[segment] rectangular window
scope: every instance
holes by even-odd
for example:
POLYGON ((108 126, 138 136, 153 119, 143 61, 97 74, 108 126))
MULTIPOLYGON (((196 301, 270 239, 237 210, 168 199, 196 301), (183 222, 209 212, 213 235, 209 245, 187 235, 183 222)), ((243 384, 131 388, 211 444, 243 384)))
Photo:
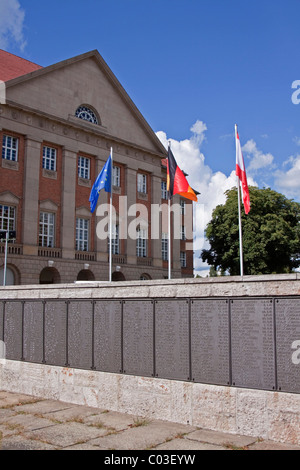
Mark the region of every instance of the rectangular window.
POLYGON ((90 178, 90 159, 86 157, 79 156, 78 159, 78 177, 89 180, 90 178))
POLYGON ((186 267, 186 252, 180 252, 180 259, 181 267, 184 268, 186 267))
POLYGON ((185 215, 185 204, 186 204, 184 200, 181 199, 180 201, 181 215, 185 215))
POLYGON ((47 146, 43 146, 43 161, 42 165, 43 169, 54 171, 56 171, 56 153, 57 153, 55 148, 52 148, 47 146))
MULTIPOLYGON (((119 253, 119 225, 112 224, 112 254, 114 255, 118 255, 119 253)), ((108 251, 110 247, 110 245, 109 247, 110 241, 109 236, 108 238, 108 251)))
POLYGON ((137 188, 138 192, 146 194, 147 192, 147 175, 143 174, 138 174, 137 177, 137 188))
POLYGON ((137 232, 136 245, 136 251, 137 257, 147 257, 147 230, 143 229, 139 229, 137 232))
POLYGON ((3 205, 0 204, 0 230, 15 230, 15 221, 16 211, 15 207, 11 206, 3 205))
POLYGON ((14 137, 6 135, 3 136, 2 153, 2 158, 7 160, 14 161, 18 161, 18 139, 14 137))
POLYGON ((162 260, 164 261, 168 261, 168 234, 164 233, 162 233, 162 260))
POLYGON ((161 184, 161 199, 165 199, 166 200, 168 196, 167 186, 167 182, 166 181, 162 181, 161 184))
POLYGON ((42 212, 40 213, 39 226, 39 246, 46 247, 54 247, 54 239, 55 231, 54 229, 55 213, 42 212))
POLYGON ((182 240, 186 240, 186 233, 185 226, 181 225, 183 226, 180 226, 180 239, 182 240))
POLYGON ((120 167, 117 166, 113 166, 113 186, 120 187, 120 167))
POLYGON ((89 247, 89 223, 88 219, 76 218, 76 250, 79 251, 88 251, 89 247))

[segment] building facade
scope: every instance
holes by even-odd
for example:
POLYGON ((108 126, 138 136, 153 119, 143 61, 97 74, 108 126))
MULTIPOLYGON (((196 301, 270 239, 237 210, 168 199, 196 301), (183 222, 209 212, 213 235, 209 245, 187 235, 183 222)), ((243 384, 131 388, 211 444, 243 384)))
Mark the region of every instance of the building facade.
MULTIPOLYGON (((168 232, 166 228, 167 201, 166 182, 166 150, 98 52, 93 51, 44 68, 0 50, 0 77, 2 88, 0 107, 0 141, 3 147, 0 170, 0 230, 16 230, 16 238, 8 242, 6 284, 64 283, 85 280, 109 280, 109 244, 106 207, 110 200, 110 193, 100 192, 97 209, 92 215, 88 199, 93 184, 113 148, 113 184, 112 199, 113 205, 112 260, 113 280, 161 279, 168 277, 168 232), (157 217, 157 208, 159 208, 159 223, 157 217)), ((176 195, 171 202, 180 208, 179 216, 172 212, 172 234, 171 239, 172 277, 193 277, 192 222, 192 202, 176 195), (174 235, 179 229, 179 237, 174 235)), ((2 284, 4 269, 5 242, 0 242, 0 281, 2 284)))

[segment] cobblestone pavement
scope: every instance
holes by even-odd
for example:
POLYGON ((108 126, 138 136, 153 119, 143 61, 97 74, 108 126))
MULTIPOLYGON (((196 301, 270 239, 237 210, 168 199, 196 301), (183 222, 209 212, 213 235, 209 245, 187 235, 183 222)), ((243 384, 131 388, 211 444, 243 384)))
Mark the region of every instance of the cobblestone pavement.
MULTIPOLYGON (((175 455, 201 450, 300 450, 300 447, 264 440, 257 438, 204 430, 193 426, 173 423, 157 420, 149 420, 136 416, 85 406, 76 405, 53 400, 40 399, 17 393, 0 391, 0 450, 89 450, 122 451, 139 450, 154 451, 153 455, 171 451, 175 455)), ((111 453, 112 459, 121 457, 119 453, 115 454, 111 453)), ((135 466, 133 460, 131 466, 135 466)))

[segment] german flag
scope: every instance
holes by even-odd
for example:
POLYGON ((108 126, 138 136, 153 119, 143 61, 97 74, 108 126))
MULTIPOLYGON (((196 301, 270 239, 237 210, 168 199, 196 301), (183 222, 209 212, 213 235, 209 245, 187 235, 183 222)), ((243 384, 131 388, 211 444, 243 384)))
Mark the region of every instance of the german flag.
POLYGON ((175 159, 170 147, 168 148, 167 171, 167 189, 169 193, 169 198, 171 199, 173 195, 178 194, 186 198, 194 201, 198 201, 196 194, 190 186, 185 176, 182 171, 178 166, 175 159))

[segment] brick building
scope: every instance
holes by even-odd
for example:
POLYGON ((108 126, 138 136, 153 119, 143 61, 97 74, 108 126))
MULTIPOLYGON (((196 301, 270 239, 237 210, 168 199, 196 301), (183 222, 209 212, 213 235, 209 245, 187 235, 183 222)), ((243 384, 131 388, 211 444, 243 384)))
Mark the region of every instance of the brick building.
MULTIPOLYGON (((158 237, 153 237, 150 228, 153 223, 153 205, 167 205, 166 182, 166 150, 98 52, 94 51, 43 68, 0 49, 0 77, 2 89, 0 96, 0 141, 2 145, 2 156, 0 170, 0 230, 16 230, 16 239, 9 242, 7 264, 7 284, 63 283, 78 280, 108 280, 108 239, 97 237, 97 227, 105 215, 95 211, 92 215, 89 205, 91 187, 113 148, 114 165, 113 172, 113 203, 115 211, 112 241, 113 261, 113 280, 162 279, 168 276, 167 248, 168 242, 166 233, 162 229, 166 213, 160 214, 160 228, 158 237), (138 214, 121 212, 120 205, 126 202, 127 208, 140 203, 146 210, 148 230, 138 225, 136 239, 121 235, 119 227, 125 216, 127 226, 138 214)), ((187 249, 188 238, 185 229, 190 220, 185 221, 191 202, 176 195, 171 202, 180 204, 180 237, 172 237, 172 277, 193 277, 193 249, 187 249)), ((5 244, 0 242, 0 283, 3 279, 5 244)), ((109 201, 109 194, 101 190, 98 207, 109 201)))

